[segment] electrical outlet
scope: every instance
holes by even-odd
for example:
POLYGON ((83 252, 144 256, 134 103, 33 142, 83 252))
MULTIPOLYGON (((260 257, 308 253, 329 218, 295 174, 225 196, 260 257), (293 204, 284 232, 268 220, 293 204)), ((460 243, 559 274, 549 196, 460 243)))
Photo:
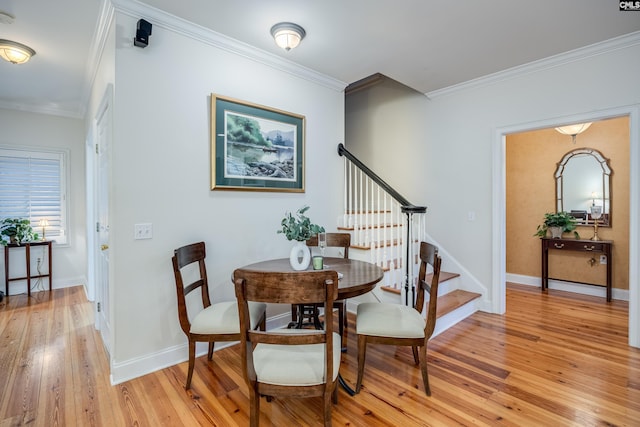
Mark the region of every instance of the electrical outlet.
POLYGON ((605 255, 600 255, 600 264, 607 264, 607 256, 605 255))
POLYGON ((475 221, 476 217, 476 215, 475 211, 468 211, 467 217, 468 221, 475 221))
POLYGON ((151 239, 152 237, 152 224, 150 223, 142 223, 138 224, 134 224, 134 239, 138 240, 139 239, 151 239))

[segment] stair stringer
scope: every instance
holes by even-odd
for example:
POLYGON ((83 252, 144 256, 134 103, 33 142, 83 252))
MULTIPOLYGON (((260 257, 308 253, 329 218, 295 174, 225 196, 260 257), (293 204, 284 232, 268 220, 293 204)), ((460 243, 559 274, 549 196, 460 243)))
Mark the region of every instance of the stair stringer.
POLYGON ((488 292, 487 288, 456 259, 439 244, 427 234, 427 241, 437 246, 438 248, 438 253, 442 259, 441 271, 448 271, 460 273, 457 289, 463 290, 480 294, 481 298, 477 302, 477 309, 482 311, 491 312, 491 301, 487 298, 488 292))
POLYGON ((480 299, 475 299, 473 300, 438 318, 437 317, 435 328, 431 338, 433 338, 470 316, 479 310, 480 299))

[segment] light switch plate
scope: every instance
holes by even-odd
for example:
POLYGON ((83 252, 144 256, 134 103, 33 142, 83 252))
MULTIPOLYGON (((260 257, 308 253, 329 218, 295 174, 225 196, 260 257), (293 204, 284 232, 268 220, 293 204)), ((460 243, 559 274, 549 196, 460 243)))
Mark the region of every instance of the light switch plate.
POLYGON ((134 225, 134 239, 138 240, 139 239, 151 239, 153 234, 152 225, 151 223, 140 223, 134 225))

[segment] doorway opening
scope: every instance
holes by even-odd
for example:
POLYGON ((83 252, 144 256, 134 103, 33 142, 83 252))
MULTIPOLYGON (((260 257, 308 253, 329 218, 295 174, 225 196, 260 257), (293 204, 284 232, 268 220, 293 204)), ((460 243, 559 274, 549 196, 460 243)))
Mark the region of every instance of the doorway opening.
MULTIPOLYGON (((552 119, 542 122, 526 123, 496 130, 493 175, 494 200, 493 207, 493 226, 496 231, 493 235, 494 268, 493 311, 497 313, 504 313, 506 308, 507 254, 507 187, 506 183, 507 173, 507 136, 520 133, 552 128, 561 123, 593 122, 627 116, 629 121, 629 177, 629 196, 627 213, 616 210, 622 218, 627 218, 629 230, 628 253, 628 260, 629 304, 629 345, 640 348, 640 330, 638 312, 640 308, 640 293, 638 289, 638 273, 640 269, 639 251, 640 237, 638 225, 640 218, 640 198, 637 194, 640 190, 639 178, 640 174, 640 136, 638 130, 640 126, 640 107, 634 106, 563 118, 552 119)), ((549 191, 555 193, 553 186, 549 191)), ((540 253, 539 247, 534 253, 540 253)), ((617 194, 618 199, 624 196, 617 194)), ((535 234, 535 228, 530 234, 535 234)))

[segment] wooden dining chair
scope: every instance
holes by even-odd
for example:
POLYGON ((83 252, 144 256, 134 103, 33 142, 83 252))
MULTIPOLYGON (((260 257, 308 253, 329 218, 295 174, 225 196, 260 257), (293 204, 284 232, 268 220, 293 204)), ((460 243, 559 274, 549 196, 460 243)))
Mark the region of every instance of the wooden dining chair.
POLYGON ((429 397, 431 393, 428 379, 427 362, 427 343, 433 333, 436 321, 437 301, 437 296, 441 262, 437 246, 421 241, 420 250, 420 258, 421 262, 419 271, 416 301, 414 307, 410 307, 398 304, 382 303, 360 303, 357 308, 356 326, 358 341, 358 370, 356 388, 356 394, 360 391, 363 378, 367 344, 380 344, 400 346, 411 346, 415 363, 420 365, 425 391, 429 397), (430 283, 427 283, 427 265, 432 265, 433 271, 431 275, 430 283), (426 318, 422 315, 426 299, 425 292, 429 293, 426 318))
POLYGON ((336 271, 268 272, 237 269, 233 274, 240 316, 241 338, 241 353, 243 374, 249 390, 250 404, 250 426, 259 426, 260 396, 275 397, 305 397, 319 396, 323 398, 324 426, 330 426, 332 403, 338 403, 337 381, 340 362, 340 338, 333 330, 333 312, 331 308, 337 296, 338 278, 336 271), (249 302, 296 304, 313 304, 322 303, 325 309, 324 329, 278 329, 265 332, 252 330, 250 320, 249 302))
MULTIPOLYGON (((305 317, 310 317, 312 323, 316 324, 318 321, 318 306, 298 305, 293 305, 291 308, 292 323, 297 325, 297 327, 302 327, 305 317)), ((348 233, 326 233, 326 247, 342 248, 344 258, 348 260, 349 254, 349 248, 351 244, 351 235, 348 233)), ((341 347, 346 350, 347 340, 347 327, 346 304, 345 300, 338 300, 334 302, 333 307, 338 310, 338 316, 339 334, 341 338, 341 347)), ((316 235, 305 241, 308 247, 318 247, 318 236, 316 235)))
MULTIPOLYGON (((188 339, 189 357, 188 373, 185 388, 190 390, 195 361, 195 352, 196 342, 208 342, 208 360, 212 360, 213 355, 214 343, 222 341, 240 341, 240 324, 236 300, 211 304, 205 262, 206 251, 204 241, 177 248, 174 252, 172 259, 177 295, 178 314, 180 325, 188 339), (199 310, 187 306, 186 296, 193 291, 200 291, 202 306, 199 310), (185 277, 196 278, 185 286, 185 277)), ((252 328, 266 329, 266 303, 251 303, 250 308, 250 324, 252 328)))

